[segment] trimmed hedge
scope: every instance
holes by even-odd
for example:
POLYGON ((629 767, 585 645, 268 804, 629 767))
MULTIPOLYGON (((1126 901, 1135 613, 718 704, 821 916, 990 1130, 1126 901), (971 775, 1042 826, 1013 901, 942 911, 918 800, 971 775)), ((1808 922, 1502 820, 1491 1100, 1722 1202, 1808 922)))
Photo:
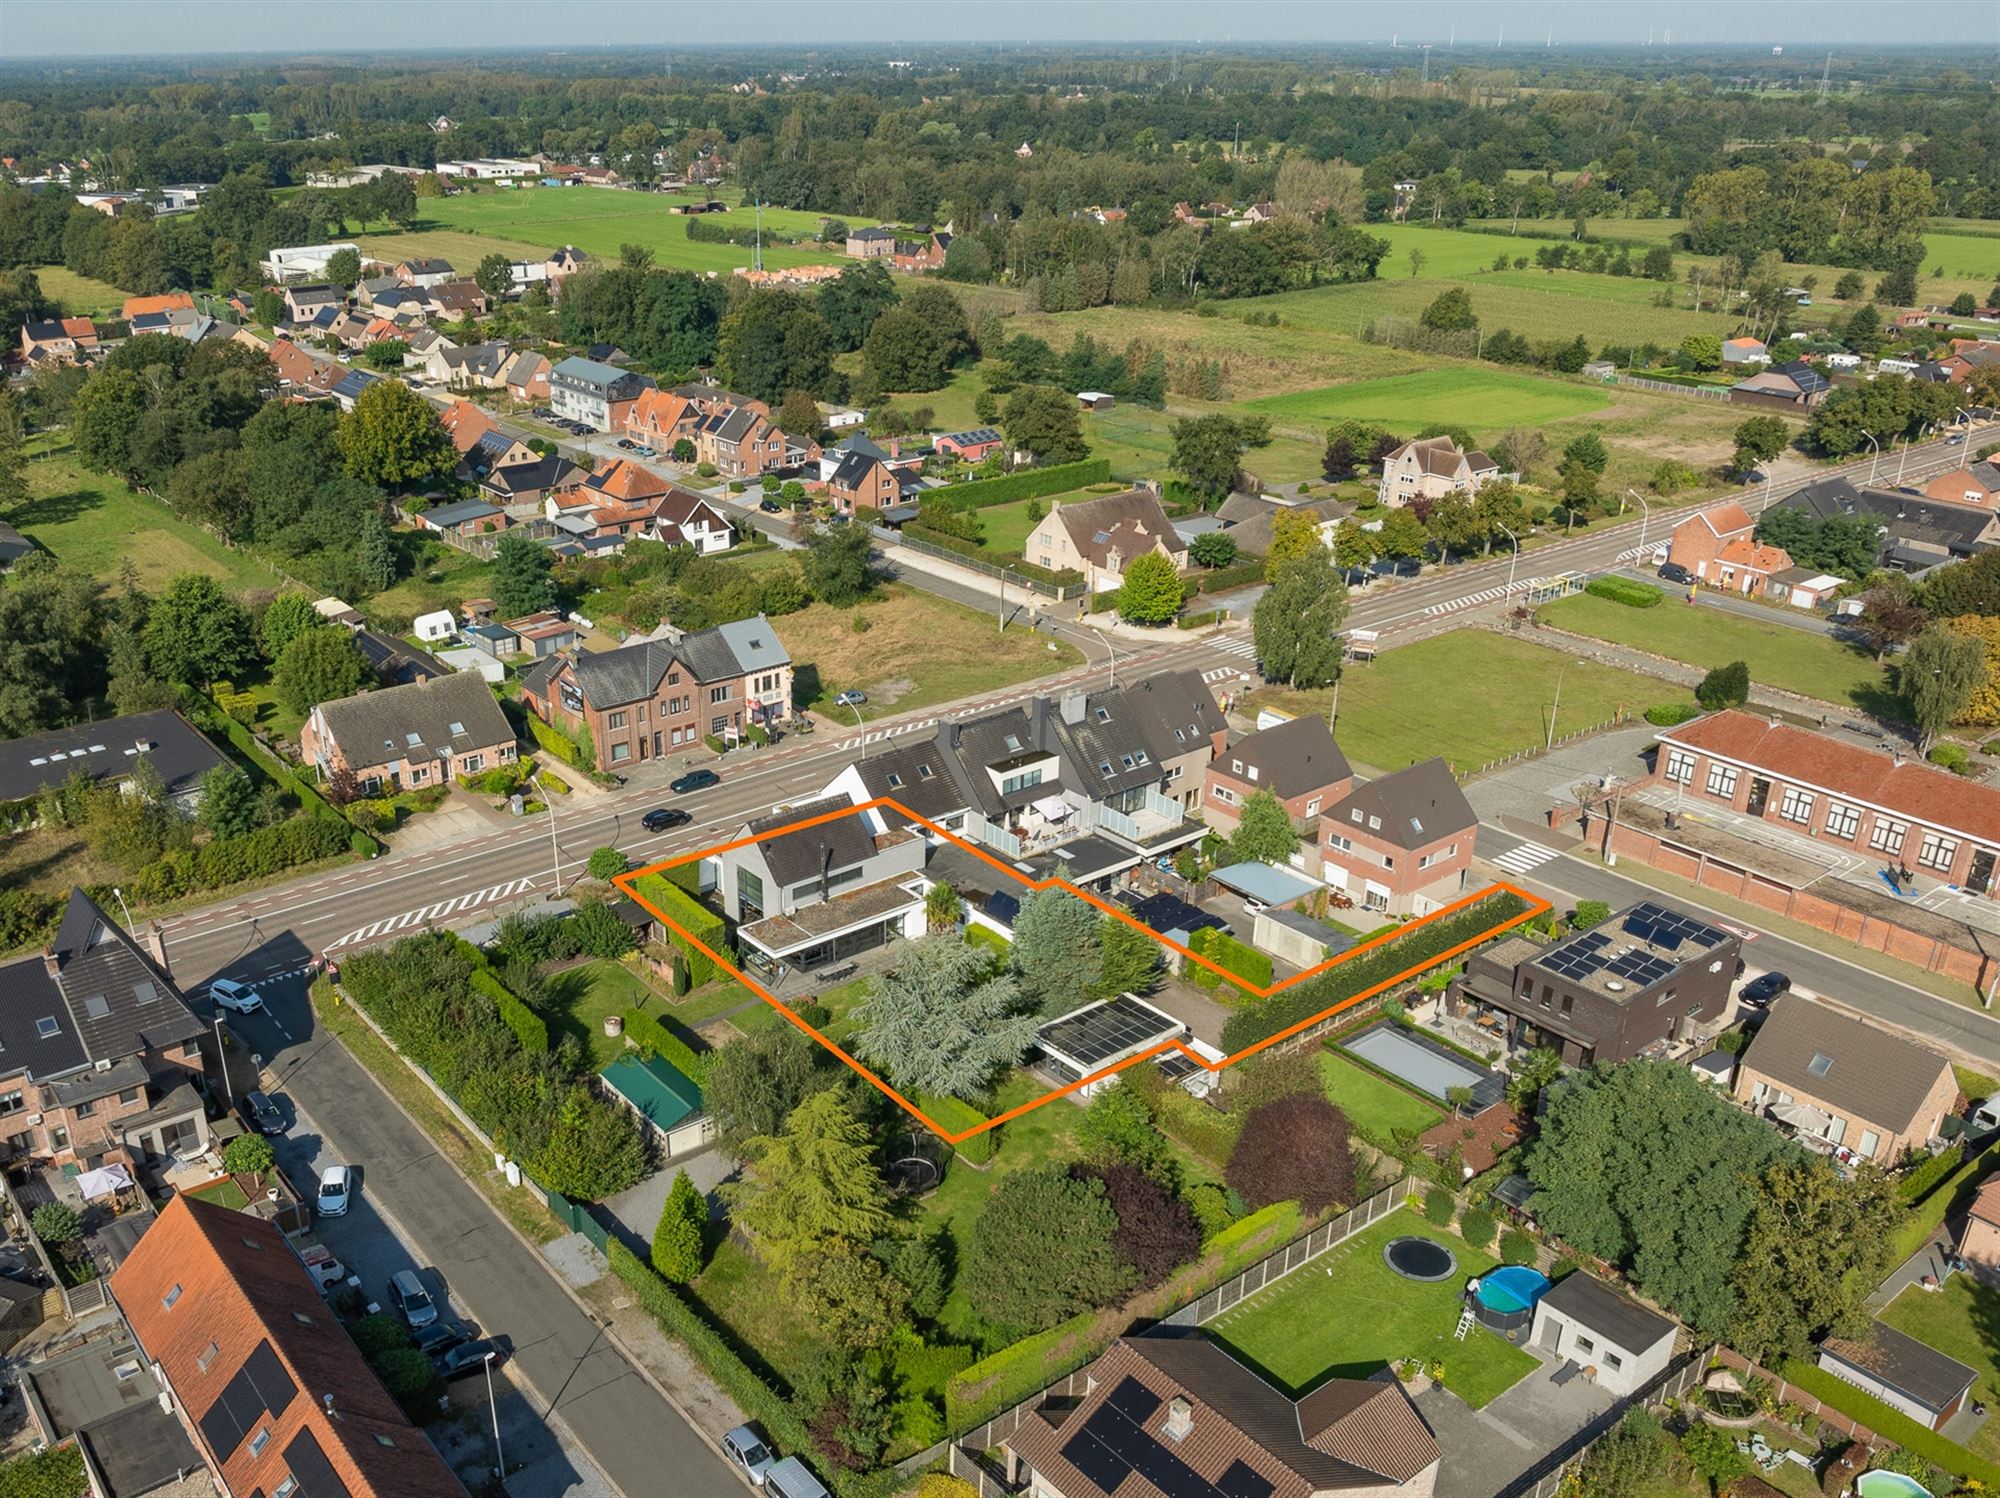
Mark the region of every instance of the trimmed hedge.
POLYGON ((963 930, 963 938, 968 945, 978 946, 991 951, 1004 962, 1008 959, 1011 952, 1011 944, 1007 938, 987 927, 968 924, 963 930))
POLYGON ((624 1035, 640 1052, 663 1059, 698 1084, 704 1079, 707 1063, 656 1018, 636 1009, 623 1012, 624 1035))
POLYGON ((1595 578, 1586 585, 1585 592, 1595 596, 1636 608, 1653 608, 1663 602, 1665 595, 1663 590, 1653 585, 1613 575, 1595 578))
POLYGON ((550 1049, 546 1022, 510 991, 485 967, 472 974, 471 983, 473 990, 493 1001, 502 1019, 527 1051, 533 1054, 544 1054, 550 1049))
POLYGON ((1274 1250, 1275 1245, 1288 1242, 1296 1236, 1303 1222, 1300 1205, 1293 1201, 1284 1201, 1271 1204, 1248 1215, 1209 1238, 1203 1245, 1204 1257, 1219 1253, 1227 1267, 1225 1275, 1239 1272, 1247 1265, 1234 1263, 1236 1258, 1252 1240, 1260 1238, 1275 1224, 1283 1224, 1283 1231, 1275 1236, 1275 1244, 1267 1242, 1256 1244, 1257 1254, 1246 1262, 1252 1262, 1274 1250))
POLYGON ((1828 1372, 1795 1359, 1786 1361, 1779 1371, 1784 1379, 1906 1449, 1959 1477, 1975 1478, 1986 1485, 2000 1487, 2000 1466, 1974 1455, 1965 1448, 1928 1429, 1876 1397, 1828 1372))
POLYGON ((1188 579, 1195 594, 1208 594, 1228 591, 1264 581, 1265 565, 1263 559, 1256 559, 1198 573, 1188 579))
MULTIPOLYGON (((1273 964, 1269 956, 1212 927, 1202 927, 1189 939, 1190 950, 1220 965, 1247 985, 1269 988, 1274 976, 1273 964)), ((1210 990, 1218 989, 1223 980, 1218 974, 1198 964, 1189 963, 1186 974, 1197 986, 1210 990)), ((1244 998, 1255 997, 1245 989, 1244 998)))
MULTIPOLYGON (((206 699, 215 712, 215 721, 231 744, 259 770, 293 797, 304 811, 311 816, 336 820, 346 825, 346 819, 320 795, 301 773, 273 757, 255 738, 245 725, 225 712, 210 699, 206 699)), ((372 854, 381 851, 383 844, 362 830, 359 835, 367 841, 372 854)))
POLYGON ((1223 1050, 1234 1053, 1280 1033, 1365 992, 1388 984, 1405 970, 1434 964, 1449 952, 1492 927, 1515 922, 1528 912, 1528 901, 1512 893, 1496 892, 1451 915, 1431 920, 1347 960, 1318 977, 1233 1012, 1225 1024, 1222 1037, 1223 1050))
MULTIPOLYGON (((951 1133, 959 1133, 987 1122, 989 1116, 957 1098, 946 1095, 923 1093, 914 1098, 918 1106, 942 1128, 951 1133)), ((952 1146, 956 1152, 970 1163, 983 1164, 992 1159, 997 1150, 999 1129, 991 1129, 952 1146)))
POLYGON ((951 485, 927 493, 926 498, 939 498, 956 510, 974 510, 1068 491, 1110 480, 1110 459, 1101 457, 1045 467, 1021 470, 1008 474, 951 485))
MULTIPOLYGON (((166 900, 276 874, 309 862, 334 857, 353 849, 360 852, 365 835, 338 818, 298 817, 233 838, 220 839, 197 848, 171 850, 137 872, 125 886, 135 900, 166 900)), ((364 856, 371 856, 377 845, 368 840, 364 856)))
POLYGON ((1930 1189, 1927 1195, 1913 1205, 1895 1230, 1892 1250, 1893 1262, 1900 1263, 1918 1250, 1943 1223, 1955 1205, 1968 1203, 1982 1177, 2000 1163, 2000 1144, 1971 1157, 1930 1189))
MULTIPOLYGON (((633 882, 634 890, 719 955, 729 953, 727 930, 723 917, 701 902, 685 888, 656 874, 648 874, 633 882)), ((691 987, 700 987, 722 973, 716 962, 677 932, 669 931, 669 944, 681 952, 687 962, 691 987)))
POLYGON ((1965 1161, 1957 1150, 1945 1149, 1931 1156, 1909 1171, 1898 1183, 1897 1189, 1900 1199, 1907 1204, 1914 1204, 1924 1199, 1947 1177, 1959 1170, 1965 1161))
POLYGON ((945 1386, 946 1429, 961 1436, 1058 1378, 1082 1366, 1094 1355, 1089 1336, 1096 1312, 1086 1311, 1041 1333, 1021 1339, 954 1375, 945 1386))
POLYGON ((588 771, 593 768, 587 761, 580 746, 567 735, 541 719, 531 711, 523 711, 522 718, 529 735, 538 747, 574 768, 588 771))
POLYGON ((1691 702, 1676 702, 1656 705, 1645 710, 1643 715, 1646 722, 1654 726, 1673 727, 1702 716, 1704 710, 1698 704, 1691 702))

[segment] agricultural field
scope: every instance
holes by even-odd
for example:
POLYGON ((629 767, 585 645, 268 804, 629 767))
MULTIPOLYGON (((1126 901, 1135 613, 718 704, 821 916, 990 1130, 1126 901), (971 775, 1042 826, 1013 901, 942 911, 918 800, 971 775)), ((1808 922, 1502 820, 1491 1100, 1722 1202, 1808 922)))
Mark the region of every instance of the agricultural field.
POLYGON ((1604 409, 1615 403, 1607 388, 1571 384, 1474 365, 1455 363, 1421 373, 1352 382, 1248 402, 1249 407, 1279 420, 1294 419, 1321 425, 1348 418, 1414 429, 1438 423, 1467 424, 1480 438, 1495 437, 1511 426, 1543 426, 1562 418, 1604 409))
POLYGON ((127 293, 107 283, 75 273, 60 265, 34 267, 34 273, 43 292, 59 304, 67 315, 115 316, 121 309, 127 293))
MULTIPOLYGON (((693 219, 671 212, 672 206, 691 200, 678 195, 587 187, 494 189, 420 201, 423 218, 412 233, 371 235, 358 240, 366 254, 386 259, 418 254, 439 254, 465 271, 482 255, 498 250, 516 257, 548 252, 570 243, 601 259, 616 260, 623 244, 634 243, 651 250, 660 267, 724 273, 752 263, 752 250, 747 246, 689 241, 686 229, 693 219)), ((763 261, 772 268, 842 260, 840 249, 766 244, 763 261)), ((819 215, 767 208, 762 216, 767 232, 816 235, 819 215)), ((756 222, 755 210, 740 207, 705 217, 708 222, 748 228, 756 222)))

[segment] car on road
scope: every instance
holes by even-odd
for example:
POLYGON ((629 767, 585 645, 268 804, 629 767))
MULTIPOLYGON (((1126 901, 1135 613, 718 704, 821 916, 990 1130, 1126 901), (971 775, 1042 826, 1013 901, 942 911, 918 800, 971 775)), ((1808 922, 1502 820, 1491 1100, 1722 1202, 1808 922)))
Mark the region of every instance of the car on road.
POLYGON ((546 419, 554 417, 553 409, 547 406, 534 406, 531 413, 535 418, 546 419))
POLYGON ((764 1485, 765 1475, 776 1459, 774 1455, 750 1425, 742 1425, 731 1430, 721 1439, 725 1456, 740 1468, 751 1483, 760 1487, 764 1485))
POLYGON ((325 1167, 320 1174, 315 1205, 317 1213, 323 1217, 345 1215, 350 1205, 353 1182, 352 1170, 350 1166, 337 1164, 325 1167))
POLYGON ((263 1010, 265 1006, 261 997, 255 989, 244 983, 224 978, 212 980, 208 990, 210 998, 219 1006, 240 1014, 248 1014, 263 1010))
POLYGON ((285 1115, 272 1097, 262 1091, 251 1091, 243 1096, 241 1108, 245 1121, 257 1132, 268 1135, 286 1132, 285 1115))
POLYGON ((684 774, 670 783, 670 790, 675 794, 686 794, 704 789, 718 784, 721 778, 716 772, 706 769, 697 769, 684 774))
POLYGON ((413 1270, 403 1270, 395 1273, 389 1281, 388 1291, 390 1301, 412 1332, 438 1321, 439 1314, 436 1304, 413 1270))
POLYGON ((656 451, 649 446, 639 445, 634 449, 636 456, 643 458, 650 459, 657 456, 656 451))
POLYGON ((1694 574, 1687 567, 1671 562, 1665 562, 1657 570, 1657 574, 1661 579, 1675 584, 1690 585, 1696 581, 1694 574))
POLYGON ((429 1357, 435 1358, 478 1337, 477 1329, 469 1324, 461 1321, 440 1319, 412 1332, 411 1340, 416 1349, 429 1357))
POLYGON ((648 831, 657 832, 666 830, 689 823, 692 819, 689 813, 675 808, 657 808, 645 814, 642 820, 642 827, 648 831))
POLYGON ((494 1340, 481 1339, 463 1343, 431 1358, 432 1366, 440 1379, 448 1382, 458 1378, 480 1373, 489 1358, 495 1367, 506 1362, 507 1350, 494 1340))
POLYGON ((1788 991, 1792 985, 1788 976, 1780 972, 1773 971, 1765 973, 1743 986, 1738 995, 1739 1002, 1748 1008, 1765 1008, 1778 996, 1788 991))
POLYGON ((839 692, 834 699, 834 705, 840 707, 847 707, 865 705, 868 701, 868 697, 865 691, 856 689, 839 692))
POLYGON ((778 1494, 782 1498, 830 1498, 829 1491, 800 1459, 794 1456, 785 1458, 767 1469, 764 1485, 768 1491, 778 1494))
POLYGON ((1964 434, 1954 434, 1946 438, 1946 445, 1960 445, 1964 443, 1966 439, 1964 434))
POLYGON ((765 497, 760 500, 758 508, 763 512, 774 514, 782 512, 783 507, 779 501, 773 498, 765 497))

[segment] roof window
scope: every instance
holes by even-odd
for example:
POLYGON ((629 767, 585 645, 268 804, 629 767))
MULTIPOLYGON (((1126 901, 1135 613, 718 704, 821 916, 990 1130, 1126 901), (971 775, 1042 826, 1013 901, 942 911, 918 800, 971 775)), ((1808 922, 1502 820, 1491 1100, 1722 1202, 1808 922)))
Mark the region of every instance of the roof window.
POLYGON ((61 1032, 61 1027, 57 1019, 51 1016, 44 1016, 37 1021, 37 1028, 38 1036, 43 1039, 56 1038, 61 1032))
POLYGON ((1807 1069, 1810 1074, 1816 1077, 1823 1077, 1828 1074, 1833 1063, 1833 1058, 1823 1053, 1816 1052, 1808 1064, 1807 1069))

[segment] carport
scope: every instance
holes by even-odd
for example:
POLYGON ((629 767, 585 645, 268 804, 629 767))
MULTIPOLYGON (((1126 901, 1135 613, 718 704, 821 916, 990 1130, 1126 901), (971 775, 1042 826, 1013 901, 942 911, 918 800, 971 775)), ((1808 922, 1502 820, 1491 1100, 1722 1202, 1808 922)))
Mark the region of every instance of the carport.
POLYGON ((1211 877, 1218 884, 1261 906, 1288 906, 1319 891, 1322 886, 1301 874, 1266 863, 1254 862, 1231 865, 1215 870, 1211 877))

